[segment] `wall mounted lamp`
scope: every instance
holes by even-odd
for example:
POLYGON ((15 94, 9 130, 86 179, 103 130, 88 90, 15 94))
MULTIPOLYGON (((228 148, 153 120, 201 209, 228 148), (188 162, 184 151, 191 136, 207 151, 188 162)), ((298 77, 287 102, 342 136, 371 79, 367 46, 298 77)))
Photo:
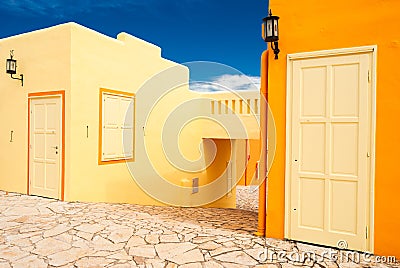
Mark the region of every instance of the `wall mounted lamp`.
POLYGON ((6 73, 11 75, 12 80, 13 79, 20 80, 23 87, 23 74, 20 74, 20 78, 14 77, 12 76, 16 74, 16 70, 17 66, 16 60, 13 59, 14 54, 12 49, 10 52, 10 59, 7 59, 6 62, 6 73))
POLYGON ((271 11, 270 9, 269 16, 264 18, 263 17, 262 30, 262 36, 265 42, 270 43, 271 43, 271 47, 274 52, 275 56, 275 59, 278 59, 278 55, 280 51, 278 46, 279 34, 278 27, 278 23, 279 17, 277 16, 273 16, 271 11))

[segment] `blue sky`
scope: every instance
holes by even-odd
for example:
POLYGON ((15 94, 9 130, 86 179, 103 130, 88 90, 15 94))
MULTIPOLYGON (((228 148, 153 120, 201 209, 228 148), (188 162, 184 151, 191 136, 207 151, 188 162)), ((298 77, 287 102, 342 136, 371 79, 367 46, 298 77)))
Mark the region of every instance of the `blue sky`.
POLYGON ((245 1, 229 0, 121 0, 117 1, 87 0, 4 0, 0 6, 0 13, 1 23, 0 38, 51 26, 69 21, 73 21, 112 37, 123 31, 160 46, 164 57, 180 63, 195 61, 209 61, 221 63, 234 68, 242 73, 251 77, 259 77, 260 67, 260 56, 266 46, 261 37, 261 21, 267 14, 268 0, 249 0, 245 1))

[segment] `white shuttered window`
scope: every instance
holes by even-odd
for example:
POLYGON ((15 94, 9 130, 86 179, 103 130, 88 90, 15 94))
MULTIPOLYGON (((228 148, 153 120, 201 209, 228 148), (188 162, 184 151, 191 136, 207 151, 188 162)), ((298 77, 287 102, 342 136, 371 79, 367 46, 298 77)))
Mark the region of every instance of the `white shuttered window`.
POLYGON ((134 147, 134 108, 135 104, 133 96, 119 94, 115 94, 107 92, 102 92, 102 151, 101 160, 105 161, 122 160, 133 159, 134 147))

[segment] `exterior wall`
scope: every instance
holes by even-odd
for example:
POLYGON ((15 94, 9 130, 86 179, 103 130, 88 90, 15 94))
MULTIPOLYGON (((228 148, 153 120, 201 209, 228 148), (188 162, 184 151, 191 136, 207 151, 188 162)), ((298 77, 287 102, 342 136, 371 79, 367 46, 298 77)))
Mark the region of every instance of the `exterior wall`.
MULTIPOLYGON (((201 97, 207 99, 202 109, 211 120, 202 121, 202 136, 213 138, 247 140, 247 143, 241 143, 238 154, 239 160, 246 158, 243 168, 245 172, 239 172, 241 177, 238 185, 249 185, 253 184, 257 185, 259 182, 256 177, 256 172, 257 162, 260 158, 260 134, 259 130, 260 126, 260 95, 259 91, 238 91, 234 93, 226 92, 200 93, 201 97), (244 134, 240 129, 242 126, 246 130, 244 134), (213 122, 221 122, 223 125, 216 124, 213 122), (228 130, 224 126, 232 126, 228 130)), ((237 162, 239 171, 241 162, 237 162)))
POLYGON ((238 91, 234 93, 230 92, 199 93, 199 96, 205 100, 205 101, 201 108, 204 114, 212 120, 203 121, 202 135, 205 137, 227 139, 225 138, 238 139, 259 139, 260 131, 259 121, 260 111, 260 93, 257 91, 238 91), (222 123, 222 125, 214 124, 213 121, 222 123), (243 103, 240 105, 240 100, 243 103), (242 107, 240 111, 240 106, 242 107))
MULTIPOLYGON (((205 169, 205 162, 208 154, 212 154, 213 147, 203 140, 202 129, 202 120, 185 122, 186 111, 201 113, 201 103, 192 102, 184 112, 179 112, 181 105, 199 98, 199 94, 188 90, 188 68, 161 58, 161 48, 124 33, 119 34, 117 40, 107 37, 76 24, 70 24, 72 31, 71 49, 72 53, 71 64, 71 114, 72 118, 70 154, 74 156, 69 161, 70 172, 66 178, 66 200, 125 202, 150 205, 163 205, 163 203, 154 199, 145 193, 132 177, 125 163, 98 165, 97 161, 99 149, 99 89, 103 88, 128 92, 136 94, 135 125, 136 130, 135 161, 129 164, 136 180, 144 180, 144 184, 153 182, 152 189, 158 192, 166 192, 174 200, 167 203, 174 205, 181 204, 182 200, 187 205, 196 205, 197 195, 191 193, 191 178, 198 177, 200 186, 205 185, 221 176, 215 166, 225 166, 227 160, 224 152, 212 161, 213 168, 205 169), (194 161, 192 168, 197 172, 188 172, 173 165, 181 163, 178 156, 178 162, 171 164, 165 153, 161 137, 166 134, 166 140, 173 143, 177 137, 167 131, 173 128, 169 124, 182 126, 179 135, 179 151, 188 159, 194 161), (171 185, 190 187, 177 192, 168 190, 171 185), (153 170, 170 182, 159 182, 153 170), (151 161, 151 167, 143 160, 148 157, 151 161), (168 91, 170 86, 178 85, 174 90, 168 91), (85 136, 87 125, 89 129, 89 137, 85 136), (164 92, 164 96, 157 96, 160 91, 164 92), (154 105, 152 112, 147 111, 154 105)), ((209 205, 216 207, 235 207, 235 191, 230 196, 226 195, 209 205)))
MULTIPOLYGON (((0 40, 0 91, 2 96, 0 100, 0 122, 1 126, 0 137, 0 189, 27 194, 28 177, 28 93, 55 91, 65 91, 66 101, 70 101, 70 28, 64 24, 56 27, 19 35, 0 40), (9 56, 10 50, 14 50, 14 57, 17 61, 17 76, 24 74, 24 87, 21 86, 21 82, 10 78, 5 69, 5 61, 9 56), (13 130, 13 142, 10 142, 10 134, 13 130)), ((70 111, 67 106, 66 113, 66 128, 70 128, 70 111)), ((69 146, 69 132, 66 131, 66 146, 69 146)))
POLYGON ((238 183, 238 185, 247 186, 254 185, 258 185, 260 181, 258 179, 258 165, 259 165, 258 161, 260 160, 260 140, 258 139, 250 139, 252 140, 247 140, 241 153, 246 159, 245 160, 245 172, 240 179, 238 183))
POLYGON ((278 61, 273 59, 273 53, 270 53, 269 72, 269 102, 275 119, 277 135, 275 160, 269 173, 268 198, 267 236, 280 238, 284 238, 284 192, 285 156, 286 66, 286 58, 287 54, 293 53, 370 45, 378 45, 377 62, 376 121, 376 157, 374 229, 374 253, 384 255, 395 255, 400 258, 400 248, 397 238, 400 216, 396 211, 400 209, 400 204, 397 200, 398 190, 400 186, 396 169, 397 163, 396 152, 400 150, 400 141, 397 137, 397 116, 400 112, 400 107, 397 102, 400 98, 400 94, 397 89, 400 83, 400 70, 396 66, 397 60, 400 56, 400 40, 398 34, 395 30, 400 27, 397 11, 400 7, 400 2, 393 0, 385 1, 367 0, 325 2, 313 1, 302 2, 300 9, 297 1, 272 1, 270 3, 273 13, 280 16, 280 35, 279 46, 281 50, 278 61))
POLYGON ((260 160, 261 148, 260 140, 258 139, 252 139, 248 141, 248 145, 249 151, 247 152, 248 154, 248 159, 246 173, 246 185, 257 185, 260 183, 260 179, 258 173, 259 165, 258 161, 260 160))
MULTIPOLYGON (((193 92, 188 89, 188 68, 161 58, 161 48, 121 32, 115 40, 74 23, 68 23, 46 29, 0 40, 0 55, 4 60, 9 57, 9 49, 14 49, 18 67, 18 74, 24 74, 24 87, 3 72, 0 81, 3 97, 0 102, 2 130, 0 134, 1 162, 0 190, 27 193, 28 139, 28 94, 46 91, 65 91, 65 177, 64 200, 71 201, 127 202, 150 205, 163 205, 163 202, 152 198, 133 179, 126 163, 99 165, 99 96, 101 88, 136 94, 135 123, 135 160, 129 166, 135 178, 151 184, 152 188, 178 199, 166 203, 174 205, 198 206, 204 198, 211 202, 206 206, 221 207, 235 207, 235 188, 226 194, 229 184, 226 169, 227 161, 238 162, 233 172, 234 177, 245 167, 245 139, 258 139, 257 116, 240 116, 246 132, 239 132, 233 127, 232 136, 219 131, 217 124, 210 124, 207 118, 212 118, 209 107, 210 99, 219 98, 232 99, 234 94, 217 94, 212 98, 206 94, 193 92), (175 146, 179 153, 165 156, 165 143, 162 138, 175 146), (200 194, 192 194, 191 183, 195 177, 199 178, 200 194), (215 190, 222 192, 217 198, 211 189, 201 187, 212 184, 215 190), (14 132, 14 141, 10 142, 10 130, 14 132), (165 177, 166 181, 158 182, 156 177, 165 177), (150 167, 144 160, 148 158, 152 161, 150 167), (177 132, 170 132, 176 126, 180 127, 177 132), (216 129, 214 133, 206 132, 210 129, 216 129), (192 121, 198 115, 204 116, 192 121), (186 186, 177 190, 176 186, 186 186), (187 164, 191 170, 185 170, 187 164), (171 185, 176 188, 168 190, 171 185)), ((232 118, 237 116, 232 114, 213 119, 229 127, 232 118)), ((258 93, 254 92, 246 97, 255 101, 258 93)))

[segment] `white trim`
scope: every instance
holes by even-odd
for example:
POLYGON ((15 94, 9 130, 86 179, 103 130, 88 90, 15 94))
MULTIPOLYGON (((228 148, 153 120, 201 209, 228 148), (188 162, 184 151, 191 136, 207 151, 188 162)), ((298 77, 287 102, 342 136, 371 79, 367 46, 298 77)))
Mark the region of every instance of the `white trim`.
POLYGON ((372 53, 371 66, 371 98, 372 96, 371 105, 371 151, 370 184, 370 212, 369 241, 369 248, 370 252, 374 253, 374 221, 375 215, 374 211, 375 207, 375 175, 376 153, 376 122, 377 108, 376 109, 377 94, 377 50, 378 48, 376 44, 372 53))
MULTIPOLYGON (((33 99, 44 99, 49 98, 58 97, 62 98, 62 94, 56 94, 52 95, 40 95, 28 96, 28 100, 33 99)), ((42 92, 45 93, 47 92, 42 92)))
POLYGON ((290 128, 291 124, 292 104, 292 77, 293 73, 292 62, 295 60, 316 58, 321 57, 338 56, 356 54, 371 54, 371 80, 370 84, 371 92, 370 96, 372 97, 371 104, 371 116, 370 120, 371 126, 371 149, 370 172, 369 191, 370 189, 369 200, 369 210, 367 214, 370 218, 366 220, 369 224, 367 250, 372 253, 374 252, 374 214, 375 202, 374 198, 375 188, 375 172, 376 150, 376 101, 377 79, 377 45, 327 50, 289 54, 287 55, 286 94, 286 141, 285 164, 285 207, 284 234, 285 238, 290 238, 290 205, 291 201, 290 192, 290 161, 287 157, 291 155, 291 149, 289 145, 291 141, 291 133, 290 128))
POLYGON ((373 52, 377 50, 377 46, 375 45, 372 45, 368 46, 364 46, 358 47, 346 48, 327 50, 314 51, 310 52, 306 52, 290 54, 287 55, 288 63, 290 60, 307 59, 319 57, 325 57, 334 56, 347 55, 354 54, 369 53, 373 52))
POLYGON ((291 104, 292 98, 291 94, 292 80, 292 66, 291 62, 290 55, 287 55, 287 62, 286 85, 286 124, 285 128, 286 136, 285 145, 286 149, 285 156, 285 202, 284 237, 289 238, 291 237, 290 230, 290 220, 291 222, 290 214, 291 216, 290 210, 291 196, 290 198, 291 188, 289 175, 290 173, 290 164, 289 166, 290 161, 287 157, 291 155, 291 149, 289 145, 291 140, 291 128, 288 126, 291 126, 292 102, 291 104))
POLYGON ((137 97, 134 95, 127 95, 132 93, 127 92, 126 94, 120 93, 116 93, 104 91, 103 93, 102 91, 103 95, 117 96, 118 97, 130 98, 134 100, 137 97))

